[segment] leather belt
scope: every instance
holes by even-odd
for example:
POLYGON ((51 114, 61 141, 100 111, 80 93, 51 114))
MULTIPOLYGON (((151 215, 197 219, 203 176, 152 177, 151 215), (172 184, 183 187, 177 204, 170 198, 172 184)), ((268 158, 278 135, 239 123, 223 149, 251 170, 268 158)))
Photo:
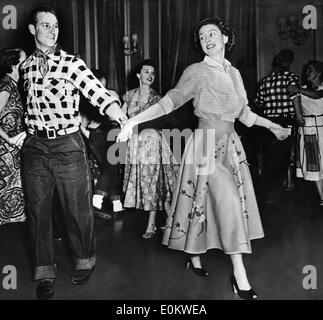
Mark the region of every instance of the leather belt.
POLYGON ((29 133, 37 137, 50 139, 54 139, 58 136, 62 136, 73 133, 78 131, 80 129, 77 127, 71 127, 71 128, 55 130, 57 129, 49 129, 37 130, 39 129, 30 130, 29 133))

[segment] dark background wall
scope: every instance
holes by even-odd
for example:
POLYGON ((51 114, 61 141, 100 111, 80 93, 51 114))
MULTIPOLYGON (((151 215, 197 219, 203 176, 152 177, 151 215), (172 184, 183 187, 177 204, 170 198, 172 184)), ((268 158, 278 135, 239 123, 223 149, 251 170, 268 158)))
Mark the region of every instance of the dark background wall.
MULTIPOLYGON (((289 48, 295 51, 295 59, 294 70, 299 73, 304 62, 313 57, 313 49, 314 45, 313 32, 307 40, 305 44, 301 46, 295 45, 291 39, 285 40, 281 39, 278 34, 277 24, 277 19, 281 16, 287 17, 291 14, 299 14, 304 6, 308 4, 314 5, 317 9, 318 20, 317 41, 316 39, 317 50, 316 48, 317 59, 323 60, 323 43, 320 38, 323 33, 323 0, 286 0, 282 1, 278 0, 255 0, 256 5, 257 23, 257 56, 254 63, 258 63, 257 79, 266 74, 270 69, 270 64, 273 56, 282 48, 289 48)), ((33 40, 27 28, 28 18, 32 9, 40 5, 51 5, 57 9, 61 26, 60 31, 59 40, 66 51, 74 52, 73 41, 73 29, 72 0, 0 0, 0 49, 7 47, 24 47, 29 53, 33 46, 33 40), (7 4, 16 6, 17 12, 17 30, 5 30, 2 25, 2 20, 6 15, 2 11, 7 4)), ((158 49, 159 44, 158 33, 158 0, 149 0, 149 56, 158 61, 159 54, 158 49)), ((94 46, 91 44, 91 50, 90 57, 86 57, 85 45, 84 0, 75 0, 77 4, 78 38, 78 53, 90 63, 88 64, 94 64, 94 46)), ((130 13, 131 33, 138 33, 139 45, 143 46, 143 0, 130 0, 130 13)), ((131 64, 134 65, 146 54, 131 56, 131 64)), ((200 1, 191 1, 191 10, 195 12, 197 8, 196 4, 200 1)), ((93 19, 90 19, 91 39, 93 42, 93 19)), ((118 27, 123 30, 124 26, 124 21, 120 20, 118 27)), ((93 1, 89 1, 89 8, 92 12, 93 1)), ((233 59, 237 58, 239 49, 233 55, 233 59)), ((205 5, 213 2, 211 1, 205 1, 205 5)), ((120 44, 122 47, 122 39, 120 39, 120 44)), ((110 0, 98 0, 108 2, 110 0)), ((104 30, 107 34, 110 30, 104 30)), ((186 30, 190 34, 192 30, 186 30)), ((156 84, 159 88, 158 80, 156 84)), ((163 45, 172 45, 168 43, 163 45)))
POLYGON ((318 60, 323 60, 323 43, 322 39, 323 31, 323 0, 286 0, 282 1, 278 0, 257 0, 258 28, 258 47, 259 77, 261 77, 270 71, 270 65, 273 57, 278 51, 284 48, 289 48, 293 50, 295 54, 294 71, 300 74, 302 69, 302 65, 309 59, 313 59, 313 48, 314 46, 313 31, 311 33, 305 44, 300 46, 293 43, 291 38, 284 40, 279 37, 277 25, 277 19, 280 17, 284 17, 288 18, 291 15, 297 15, 302 13, 302 10, 305 5, 312 5, 316 7, 317 11, 317 37, 316 42, 317 48, 316 52, 318 60))
MULTIPOLYGON (((0 0, 0 49, 7 47, 22 47, 30 53, 34 46, 34 41, 27 28, 29 14, 38 5, 51 5, 58 11, 60 27, 59 42, 66 51, 79 54, 91 68, 99 66, 107 73, 112 88, 123 94, 126 88, 126 75, 142 58, 149 57, 155 59, 162 66, 155 86, 162 93, 174 86, 184 68, 197 58, 192 37, 194 27, 200 19, 210 16, 221 16, 233 26, 237 35, 237 43, 230 57, 230 61, 240 69, 251 103, 259 79, 269 72, 273 56, 282 48, 291 48, 295 53, 294 70, 300 74, 303 63, 312 58, 314 45, 313 31, 303 46, 295 45, 291 39, 284 40, 279 37, 277 25, 277 18, 301 13, 303 6, 310 4, 317 8, 318 26, 316 44, 317 59, 323 60, 323 44, 321 40, 323 32, 323 0, 162 0, 96 0, 37 0, 0 0), (125 58, 123 54, 123 40, 126 19, 129 20, 131 34, 138 34, 139 53, 130 57, 130 66, 126 67, 125 58), (1 24, 5 15, 2 11, 7 4, 16 6, 17 12, 17 30, 5 30, 1 24), (177 46, 180 50, 179 60, 174 62, 175 56, 170 48, 177 46), (124 15, 125 1, 129 1, 129 16, 124 15), (148 36, 145 43, 145 21, 149 28, 148 36), (148 23, 144 11, 144 6, 148 7, 148 23), (95 29, 95 15, 98 19, 98 30, 95 29), (95 38, 96 30, 99 36, 95 38), (97 66, 97 56, 100 60, 97 66)), ((153 124, 163 127, 194 127, 195 123, 191 105, 179 109, 175 115, 168 116, 162 121, 158 121, 153 124)), ((251 129, 244 131, 243 125, 241 131, 250 138, 247 144, 252 149, 254 137, 258 134, 251 129)))

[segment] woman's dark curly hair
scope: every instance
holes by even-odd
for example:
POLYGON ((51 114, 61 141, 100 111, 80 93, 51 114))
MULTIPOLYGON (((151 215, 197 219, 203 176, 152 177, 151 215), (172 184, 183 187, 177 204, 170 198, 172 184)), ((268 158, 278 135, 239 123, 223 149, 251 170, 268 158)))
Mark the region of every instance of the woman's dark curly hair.
POLYGON ((0 51, 0 78, 2 78, 5 74, 10 73, 13 71, 13 67, 17 65, 19 62, 20 58, 20 54, 22 50, 23 49, 18 48, 10 49, 12 48, 8 49, 4 49, 0 51))
POLYGON ((157 71, 157 65, 154 60, 150 59, 146 59, 140 62, 135 66, 134 70, 133 70, 135 74, 140 74, 141 70, 144 65, 153 67, 155 70, 156 73, 157 71))
POLYGON ((234 33, 230 26, 226 24, 223 20, 218 17, 216 18, 207 18, 202 20, 197 27, 194 32, 194 39, 195 43, 198 48, 202 49, 200 43, 199 36, 199 32, 202 27, 206 25, 212 24, 217 26, 220 30, 222 34, 227 36, 228 40, 225 46, 226 51, 231 51, 234 45, 234 33))

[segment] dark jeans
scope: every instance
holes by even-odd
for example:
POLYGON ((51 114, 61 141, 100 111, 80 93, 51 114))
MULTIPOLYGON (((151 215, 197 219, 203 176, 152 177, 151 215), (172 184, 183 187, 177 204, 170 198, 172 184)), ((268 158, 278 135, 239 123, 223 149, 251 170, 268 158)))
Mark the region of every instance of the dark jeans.
POLYGON ((94 234, 94 221, 91 200, 91 188, 90 175, 85 146, 80 133, 78 132, 51 139, 27 136, 23 148, 23 173, 29 209, 33 252, 34 272, 34 280, 56 277, 56 269, 53 246, 52 205, 55 185, 61 205, 63 218, 72 256, 76 269, 86 269, 94 267, 95 263, 94 234))

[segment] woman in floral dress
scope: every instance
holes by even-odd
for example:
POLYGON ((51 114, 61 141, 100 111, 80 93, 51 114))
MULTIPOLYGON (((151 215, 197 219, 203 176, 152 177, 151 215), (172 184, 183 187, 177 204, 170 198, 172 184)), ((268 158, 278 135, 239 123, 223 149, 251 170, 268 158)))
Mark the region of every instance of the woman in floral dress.
POLYGON ((131 137, 133 127, 139 123, 150 120, 170 112, 193 98, 194 113, 199 119, 198 127, 186 145, 163 239, 163 243, 172 249, 184 251, 191 256, 187 263, 197 275, 204 276, 209 275, 201 266, 200 255, 211 249, 220 249, 230 256, 233 267, 231 282, 232 288, 244 299, 256 299, 257 295, 250 286, 242 258, 242 253, 251 253, 250 240, 264 237, 264 235, 250 174, 244 150, 240 140, 234 129, 234 124, 236 117, 247 126, 257 125, 267 128, 280 139, 288 137, 288 131, 280 126, 253 113, 249 108, 245 89, 239 72, 224 56, 225 50, 230 50, 234 43, 234 37, 231 28, 220 19, 204 19, 196 29, 195 36, 196 41, 205 54, 204 60, 193 64, 185 69, 176 87, 168 92, 159 102, 143 113, 128 120, 118 137, 119 142, 131 137))
MULTIPOLYGON (((154 236, 156 232, 156 215, 157 211, 168 211, 172 197, 173 187, 177 176, 178 166, 173 162, 172 153, 160 130, 150 129, 145 129, 133 137, 129 142, 125 167, 123 189, 125 194, 124 207, 141 209, 149 213, 148 223, 143 238, 148 239, 154 236)), ((122 110, 129 118, 133 117, 147 109, 161 98, 151 87, 155 79, 155 64, 152 60, 148 59, 141 62, 136 68, 135 72, 139 82, 139 87, 133 90, 128 91, 123 97, 124 102, 122 110)))
POLYGON ((19 78, 19 67, 21 63, 26 57, 25 52, 20 49, 11 49, 9 50, 4 50, 0 52, 0 225, 13 222, 20 222, 25 221, 25 206, 24 195, 22 187, 20 171, 20 149, 26 135, 24 131, 22 123, 23 113, 23 108, 18 88, 17 82, 19 78))

